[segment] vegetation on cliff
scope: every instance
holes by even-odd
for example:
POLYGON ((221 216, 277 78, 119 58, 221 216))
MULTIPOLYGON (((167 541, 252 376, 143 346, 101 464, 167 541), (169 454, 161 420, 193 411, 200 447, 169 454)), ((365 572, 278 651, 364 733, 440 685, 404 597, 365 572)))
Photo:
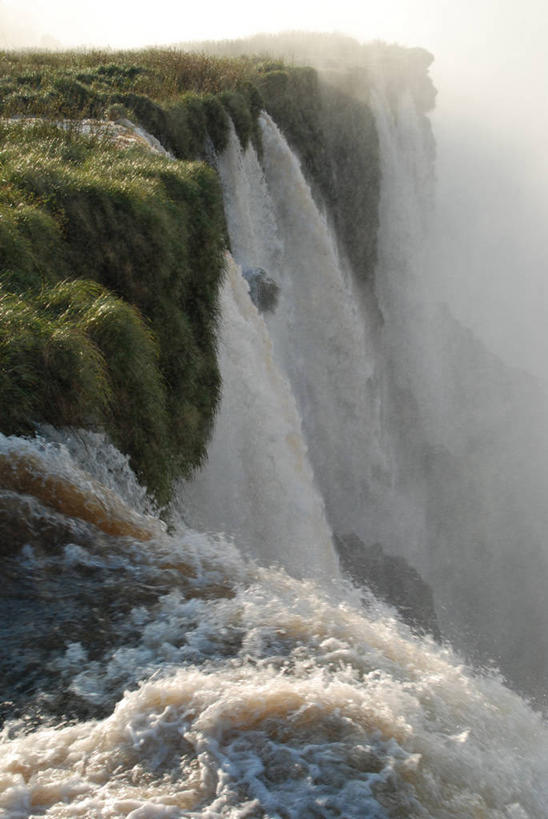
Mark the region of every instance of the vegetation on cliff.
MULTIPOLYGON (((245 148, 250 139, 261 152, 258 116, 263 108, 272 115, 303 163, 303 170, 333 220, 341 246, 359 277, 372 280, 376 258, 377 211, 380 183, 377 136, 373 114, 367 102, 345 92, 345 84, 340 77, 324 81, 315 69, 298 67, 267 56, 209 56, 203 53, 153 49, 139 52, 28 53, 20 55, 0 54, 0 114, 7 116, 28 115, 77 119, 126 117, 141 124, 179 159, 206 158, 207 136, 218 153, 226 146, 229 116, 233 121, 240 141, 245 148)), ((359 79, 366 90, 368 78, 361 71, 359 79)), ((406 49, 396 49, 396 55, 408 53, 406 49)))
POLYGON ((258 71, 255 61, 245 58, 217 58, 171 50, 151 50, 135 52, 32 52, 17 54, 4 52, 0 57, 0 115, 10 117, 24 115, 44 118, 97 119, 126 117, 139 123, 158 138, 178 159, 205 158, 206 135, 210 138, 216 151, 222 151, 227 142, 229 115, 233 120, 242 144, 246 145, 249 138, 256 134, 256 121, 262 102, 252 82, 258 71))
POLYGON ((4 400, 0 412, 0 429, 7 433, 29 432, 37 422, 88 427, 104 426, 161 502, 167 499, 173 477, 188 473, 203 458, 219 392, 214 333, 218 286, 222 275, 225 232, 221 193, 215 173, 203 163, 173 162, 137 148, 121 151, 106 136, 89 136, 43 124, 27 127, 11 124, 0 128, 0 265, 1 275, 0 374, 4 400))
POLYGON ((374 117, 369 105, 347 94, 342 90, 320 79, 317 71, 312 68, 281 68, 264 73, 260 85, 266 107, 300 158, 304 172, 322 203, 326 205, 342 250, 347 256, 355 273, 363 280, 372 280, 377 257, 378 206, 380 183, 378 140, 374 117))
POLYGON ((263 108, 271 113, 300 157, 307 177, 330 211, 343 249, 359 276, 371 278, 376 258, 377 207, 379 183, 377 137, 369 106, 319 80, 316 70, 294 67, 266 57, 214 57, 172 49, 135 52, 0 53, 0 385, 5 399, 0 414, 0 432, 29 433, 42 421, 58 426, 104 427, 121 450, 129 454, 134 469, 161 503, 167 501, 174 477, 187 476, 204 458, 220 390, 215 344, 217 298, 227 240, 220 185, 207 160, 226 146, 230 118, 244 147, 251 141, 261 154, 259 114, 263 108), (174 162, 136 146, 122 148, 98 122, 128 118, 150 132, 179 160, 174 162))

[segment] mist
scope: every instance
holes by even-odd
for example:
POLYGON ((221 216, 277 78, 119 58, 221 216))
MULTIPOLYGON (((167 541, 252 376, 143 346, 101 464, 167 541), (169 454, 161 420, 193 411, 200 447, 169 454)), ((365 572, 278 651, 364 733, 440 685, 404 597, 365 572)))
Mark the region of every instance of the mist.
POLYGON ((473 329, 491 349, 509 362, 547 380, 546 354, 548 243, 545 226, 548 220, 548 169, 545 159, 545 136, 548 126, 548 102, 541 86, 547 70, 543 41, 546 26, 544 9, 513 17, 511 29, 505 27, 494 17, 492 35, 485 43, 476 43, 471 54, 449 62, 439 50, 431 73, 439 92, 432 120, 437 146, 437 208, 435 229, 438 259, 443 255, 443 263, 433 264, 431 282, 440 299, 447 300, 459 318, 473 329))

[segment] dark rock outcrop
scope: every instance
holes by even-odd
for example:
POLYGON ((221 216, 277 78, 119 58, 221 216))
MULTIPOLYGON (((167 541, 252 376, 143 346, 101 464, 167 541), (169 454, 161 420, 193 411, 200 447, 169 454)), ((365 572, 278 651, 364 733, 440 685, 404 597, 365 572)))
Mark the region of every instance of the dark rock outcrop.
POLYGON ((243 275, 248 284, 251 299, 257 308, 259 312, 274 312, 278 304, 279 286, 272 278, 271 279, 261 267, 243 269, 243 275))
POLYGON ((359 586, 367 585, 375 595, 396 608, 404 621, 418 631, 431 633, 436 640, 440 640, 441 636, 433 601, 432 590, 419 574, 404 558, 385 554, 380 544, 366 545, 356 534, 335 535, 335 542, 343 571, 359 586))

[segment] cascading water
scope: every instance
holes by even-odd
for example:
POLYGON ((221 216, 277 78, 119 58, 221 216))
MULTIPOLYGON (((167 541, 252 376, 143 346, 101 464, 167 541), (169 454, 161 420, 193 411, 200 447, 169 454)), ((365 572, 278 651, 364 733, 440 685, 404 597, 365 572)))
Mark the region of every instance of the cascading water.
MULTIPOLYGON (((132 486, 131 476, 113 452, 109 490, 88 476, 89 501, 111 499, 108 527, 129 517, 153 538, 146 541, 104 533, 105 519, 83 522, 63 514, 63 502, 83 486, 81 469, 64 445, 2 439, 3 450, 45 475, 56 489, 57 511, 30 495, 15 495, 26 506, 27 546, 7 561, 8 592, 24 591, 27 606, 41 607, 38 633, 7 633, 20 664, 9 695, 18 698, 34 681, 39 696, 22 711, 35 716, 6 724, 0 742, 0 816, 6 819, 97 817, 247 817, 251 816, 396 817, 544 817, 547 800, 548 732, 540 716, 493 677, 474 677, 449 651, 411 633, 385 606, 342 587, 328 591, 312 582, 293 579, 282 570, 257 567, 221 538, 201 535, 179 524, 170 534, 115 496, 112 487, 117 474, 123 487, 132 486), (43 724, 44 714, 60 714, 69 707, 70 724, 58 726, 43 724), (52 479, 63 477, 62 489, 52 479)), ((87 439, 87 450, 101 444, 99 440, 87 439)))
POLYGON ((367 591, 324 580, 338 575, 329 529, 352 529, 368 539, 388 530, 397 545, 424 523, 395 473, 392 421, 382 414, 383 378, 343 260, 339 260, 328 224, 315 204, 297 162, 274 123, 263 116, 264 171, 251 147, 242 154, 234 136, 218 167, 224 184, 232 251, 222 292, 219 355, 224 384, 221 406, 207 464, 191 485, 183 486, 168 527, 157 520, 123 458, 100 435, 44 433, 49 440, 0 439, 0 516, 19 547, 4 556, 2 671, 7 669, 3 711, 14 716, 0 734, 0 815, 3 819, 197 817, 349 817, 487 817, 491 819, 543 819, 548 801, 548 730, 542 718, 493 674, 475 675, 451 650, 413 632, 367 591), (245 270, 263 268, 279 287, 278 308, 261 316, 238 265, 245 270), (184 524, 183 518, 229 535, 202 534, 184 524), (243 558, 231 539, 259 561, 243 558))
POLYGON ((307 441, 318 482, 321 487, 331 524, 338 533, 350 529, 363 533, 367 518, 363 510, 371 504, 372 472, 385 473, 387 465, 381 446, 380 406, 374 384, 374 360, 370 352, 372 347, 352 289, 352 282, 336 252, 336 244, 325 218, 318 209, 296 159, 276 126, 267 116, 262 121, 265 181, 271 197, 279 233, 284 239, 278 274, 281 285, 280 307, 268 322, 275 349, 290 380, 301 411, 307 441))
MULTIPOLYGON (((277 309, 264 317, 277 365, 289 383, 302 420, 302 426, 316 481, 326 505, 328 521, 336 532, 354 531, 371 541, 377 539, 382 519, 390 519, 390 475, 388 449, 384 446, 380 399, 375 380, 373 346, 353 292, 352 281, 336 251, 336 244, 326 219, 316 205, 296 159, 275 124, 267 115, 262 115, 263 167, 251 145, 243 153, 233 129, 228 149, 218 162, 225 196, 228 223, 233 255, 243 269, 263 268, 281 287, 277 309)), ((230 471, 218 468, 211 448, 207 470, 217 488, 201 503, 203 508, 234 479, 230 471)), ((233 469, 239 461, 238 445, 228 437, 223 446, 230 447, 233 469)), ((234 409, 232 424, 243 414, 246 398, 243 391, 235 388, 243 407, 234 409)), ((249 385, 260 391, 260 379, 252 379, 249 385)), ((225 381, 230 391, 233 380, 231 373, 225 381)), ((239 344, 232 354, 240 360, 239 344)), ((275 551, 270 553, 270 559, 278 559, 275 551)), ((231 531, 240 534, 242 528, 235 527, 231 531)), ((192 485, 188 494, 195 496, 192 485)))
POLYGON ((219 339, 219 360, 223 383, 222 403, 217 416, 213 438, 208 448, 208 462, 194 481, 181 487, 179 502, 194 525, 237 536, 240 543, 266 565, 278 562, 294 575, 329 578, 337 575, 337 564, 321 498, 315 486, 297 409, 288 384, 273 360, 271 344, 264 322, 250 298, 247 284, 235 262, 229 257, 227 264, 227 274, 221 295, 222 318, 219 339))

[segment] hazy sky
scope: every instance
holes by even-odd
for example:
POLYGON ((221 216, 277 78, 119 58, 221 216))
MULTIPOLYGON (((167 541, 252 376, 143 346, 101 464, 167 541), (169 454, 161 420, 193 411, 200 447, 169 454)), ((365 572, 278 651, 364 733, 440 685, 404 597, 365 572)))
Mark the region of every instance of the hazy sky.
POLYGON ((438 165, 441 224, 451 248, 449 262, 435 279, 441 297, 451 300, 456 312, 510 360, 547 375, 548 265, 548 162, 546 158, 548 138, 548 2, 542 0, 338 0, 328 3, 288 0, 271 3, 210 0, 204 3, 164 0, 146 3, 132 0, 0 0, 0 45, 51 45, 55 39, 62 45, 106 45, 128 47, 198 39, 222 39, 290 29, 345 32, 361 40, 379 39, 427 47, 437 57, 431 72, 440 93, 433 119, 438 146, 438 165))
POLYGON ((365 40, 379 38, 411 45, 421 45, 444 54, 447 60, 457 59, 462 70, 462 58, 478 59, 481 55, 494 65, 501 60, 523 59, 525 51, 541 50, 545 42, 547 13, 545 0, 382 0, 354 2, 350 0, 322 3, 305 0, 280 0, 275 4, 219 0, 202 3, 168 0, 157 0, 153 3, 140 3, 134 0, 0 0, 3 17, 12 18, 10 28, 25 27, 28 41, 32 42, 42 35, 52 35, 64 45, 81 44, 108 44, 114 47, 131 47, 154 43, 210 38, 231 38, 266 31, 297 29, 344 32, 365 40))
POLYGON ((344 31, 366 39, 377 37, 414 42, 423 41, 443 25, 443 17, 450 4, 444 0, 394 0, 390 2, 341 2, 320 4, 304 0, 298 1, 281 0, 275 4, 209 1, 203 4, 158 0, 153 4, 136 3, 129 0, 83 2, 75 3, 68 0, 4 0, 4 7, 17 9, 20 16, 25 12, 41 34, 50 34, 65 43, 108 43, 114 46, 136 46, 154 42, 210 38, 231 38, 264 31, 276 31, 289 28, 344 31))

